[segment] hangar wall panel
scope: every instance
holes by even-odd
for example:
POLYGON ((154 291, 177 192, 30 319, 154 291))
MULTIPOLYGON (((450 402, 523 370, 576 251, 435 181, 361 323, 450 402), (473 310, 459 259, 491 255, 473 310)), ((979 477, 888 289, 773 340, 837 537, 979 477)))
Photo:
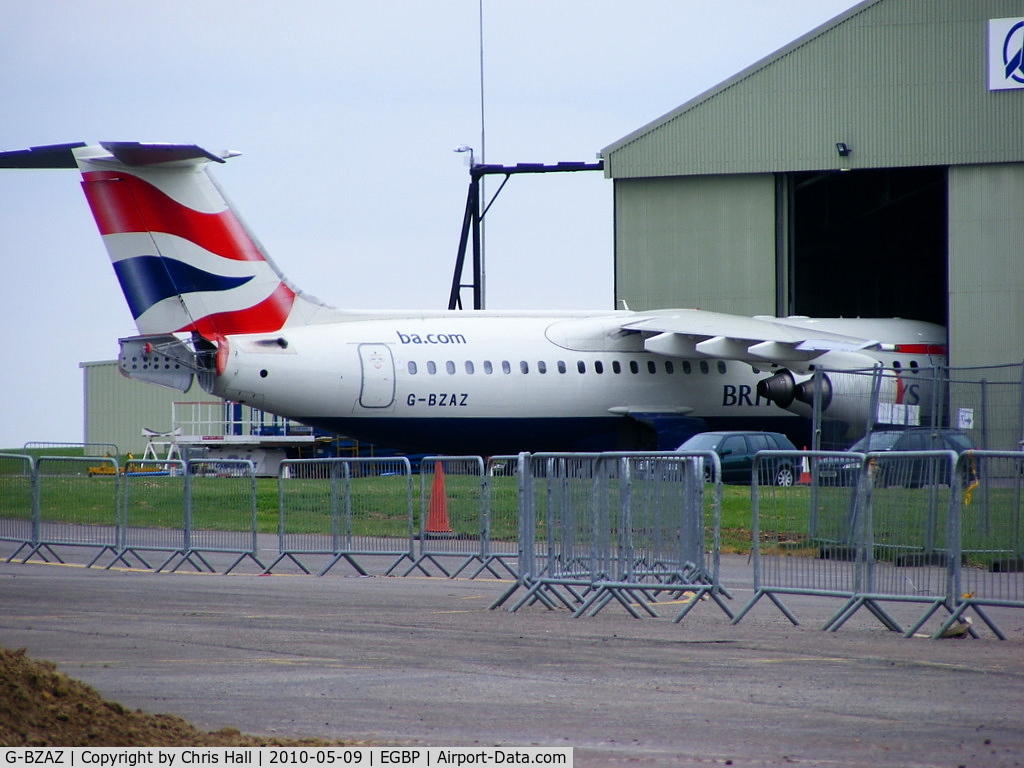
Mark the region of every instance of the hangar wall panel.
POLYGON ((949 169, 949 334, 952 366, 990 365, 993 361, 1024 362, 1024 259, 1024 162, 997 165, 953 167, 949 169))
POLYGON ((709 310, 745 314, 774 313, 775 301, 775 184, 773 175, 765 174, 707 178, 618 179, 615 183, 616 296, 635 310, 675 307, 698 307, 709 310))
POLYGON ((987 90, 987 19, 1023 15, 1021 0, 882 0, 864 3, 603 150, 607 175, 614 178, 695 174, 761 173, 766 172, 1013 162, 1020 159, 1021 92, 987 90), (846 160, 840 160, 834 145, 841 140, 854 150, 846 160))
POLYGON ((186 393, 129 379, 120 374, 116 361, 82 362, 84 401, 84 442, 89 443, 114 443, 121 452, 141 457, 148 441, 142 435, 143 427, 158 431, 169 431, 172 427, 172 403, 184 401, 202 401, 221 402, 216 398, 212 398, 195 385, 186 393))

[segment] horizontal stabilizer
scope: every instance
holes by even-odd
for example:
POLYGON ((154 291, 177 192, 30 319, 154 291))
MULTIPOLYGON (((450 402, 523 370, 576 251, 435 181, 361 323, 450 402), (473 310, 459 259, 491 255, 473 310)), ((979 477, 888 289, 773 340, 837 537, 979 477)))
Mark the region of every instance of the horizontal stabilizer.
POLYGON ((101 146, 112 154, 117 160, 126 165, 140 167, 168 163, 195 160, 211 161, 221 163, 236 153, 227 153, 223 156, 215 154, 196 145, 183 144, 130 142, 100 142, 101 146))
POLYGON ((40 146, 19 150, 0 152, 0 169, 74 169, 78 167, 73 153, 74 149, 86 146, 84 142, 40 146))
MULTIPOLYGON (((185 144, 130 142, 99 142, 100 146, 122 165, 140 167, 195 160, 225 163, 227 158, 237 156, 236 152, 227 151, 217 154, 193 144, 185 144)), ((0 152, 0 169, 75 169, 79 167, 74 150, 88 146, 83 142, 38 146, 25 149, 0 152)))

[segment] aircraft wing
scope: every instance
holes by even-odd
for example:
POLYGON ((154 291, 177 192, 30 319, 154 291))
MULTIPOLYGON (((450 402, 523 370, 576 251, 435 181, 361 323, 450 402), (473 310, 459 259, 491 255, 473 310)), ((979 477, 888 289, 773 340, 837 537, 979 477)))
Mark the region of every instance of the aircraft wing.
POLYGON ((673 357, 739 360, 755 365, 781 365, 798 370, 805 369, 814 361, 827 355, 829 364, 843 363, 841 367, 870 367, 876 360, 863 352, 881 349, 883 345, 880 341, 842 334, 816 325, 814 320, 807 318, 791 318, 750 317, 691 309, 646 313, 638 313, 621 327, 625 330, 639 332, 645 336, 644 345, 648 351, 673 357))

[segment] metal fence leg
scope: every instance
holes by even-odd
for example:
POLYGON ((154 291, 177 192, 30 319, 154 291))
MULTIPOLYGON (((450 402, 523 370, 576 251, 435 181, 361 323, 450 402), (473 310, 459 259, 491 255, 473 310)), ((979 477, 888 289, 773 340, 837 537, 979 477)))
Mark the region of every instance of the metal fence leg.
MULTIPOLYGON (((335 554, 332 558, 316 575, 323 576, 340 561, 344 560, 350 564, 357 572, 361 576, 367 576, 369 575, 354 559, 349 553, 340 552, 335 554)), ((397 563, 391 567, 394 568, 397 563)))
POLYGON ((731 624, 738 624, 755 605, 763 597, 767 596, 791 623, 795 626, 799 626, 799 622, 796 617, 782 602, 772 591, 762 588, 757 590, 751 599, 736 615, 732 620, 731 624))
POLYGON ((821 628, 825 631, 836 631, 862 607, 866 607, 888 630, 903 633, 902 627, 871 597, 864 595, 856 595, 851 597, 840 611, 836 614, 821 628))
POLYGON ((735 617, 731 610, 722 600, 715 587, 708 585, 697 588, 692 598, 676 616, 673 620, 674 623, 679 623, 707 594, 717 604, 730 620, 731 623, 735 623, 735 617))
POLYGON ((293 553, 288 552, 277 555, 279 556, 268 566, 264 570, 264 574, 270 574, 275 566, 283 560, 288 559, 290 560, 307 575, 311 572, 309 570, 293 553))

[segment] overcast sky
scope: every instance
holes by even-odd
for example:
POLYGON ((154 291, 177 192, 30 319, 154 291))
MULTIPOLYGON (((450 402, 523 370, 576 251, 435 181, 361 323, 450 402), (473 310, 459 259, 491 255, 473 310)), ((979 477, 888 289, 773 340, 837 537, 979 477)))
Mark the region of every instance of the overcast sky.
MULTIPOLYGON (((0 150, 74 141, 124 140, 194 142, 212 150, 235 149, 244 154, 213 170, 244 218, 293 283, 332 305, 347 308, 446 308, 468 182, 468 167, 454 148, 469 144, 490 163, 589 161, 603 148, 855 5, 849 0, 483 0, 484 128, 481 132, 479 0, 395 0, 269 3, 180 0, 169 5, 127 0, 7 0, 0 29, 0 150)), ((0 316, 8 352, 0 378, 5 409, 0 419, 0 449, 19 447, 27 441, 82 441, 82 361, 115 359, 118 338, 137 333, 79 187, 77 171, 0 171, 0 316)), ((598 172, 513 177, 486 217, 487 308, 612 308, 612 182, 598 172)))

